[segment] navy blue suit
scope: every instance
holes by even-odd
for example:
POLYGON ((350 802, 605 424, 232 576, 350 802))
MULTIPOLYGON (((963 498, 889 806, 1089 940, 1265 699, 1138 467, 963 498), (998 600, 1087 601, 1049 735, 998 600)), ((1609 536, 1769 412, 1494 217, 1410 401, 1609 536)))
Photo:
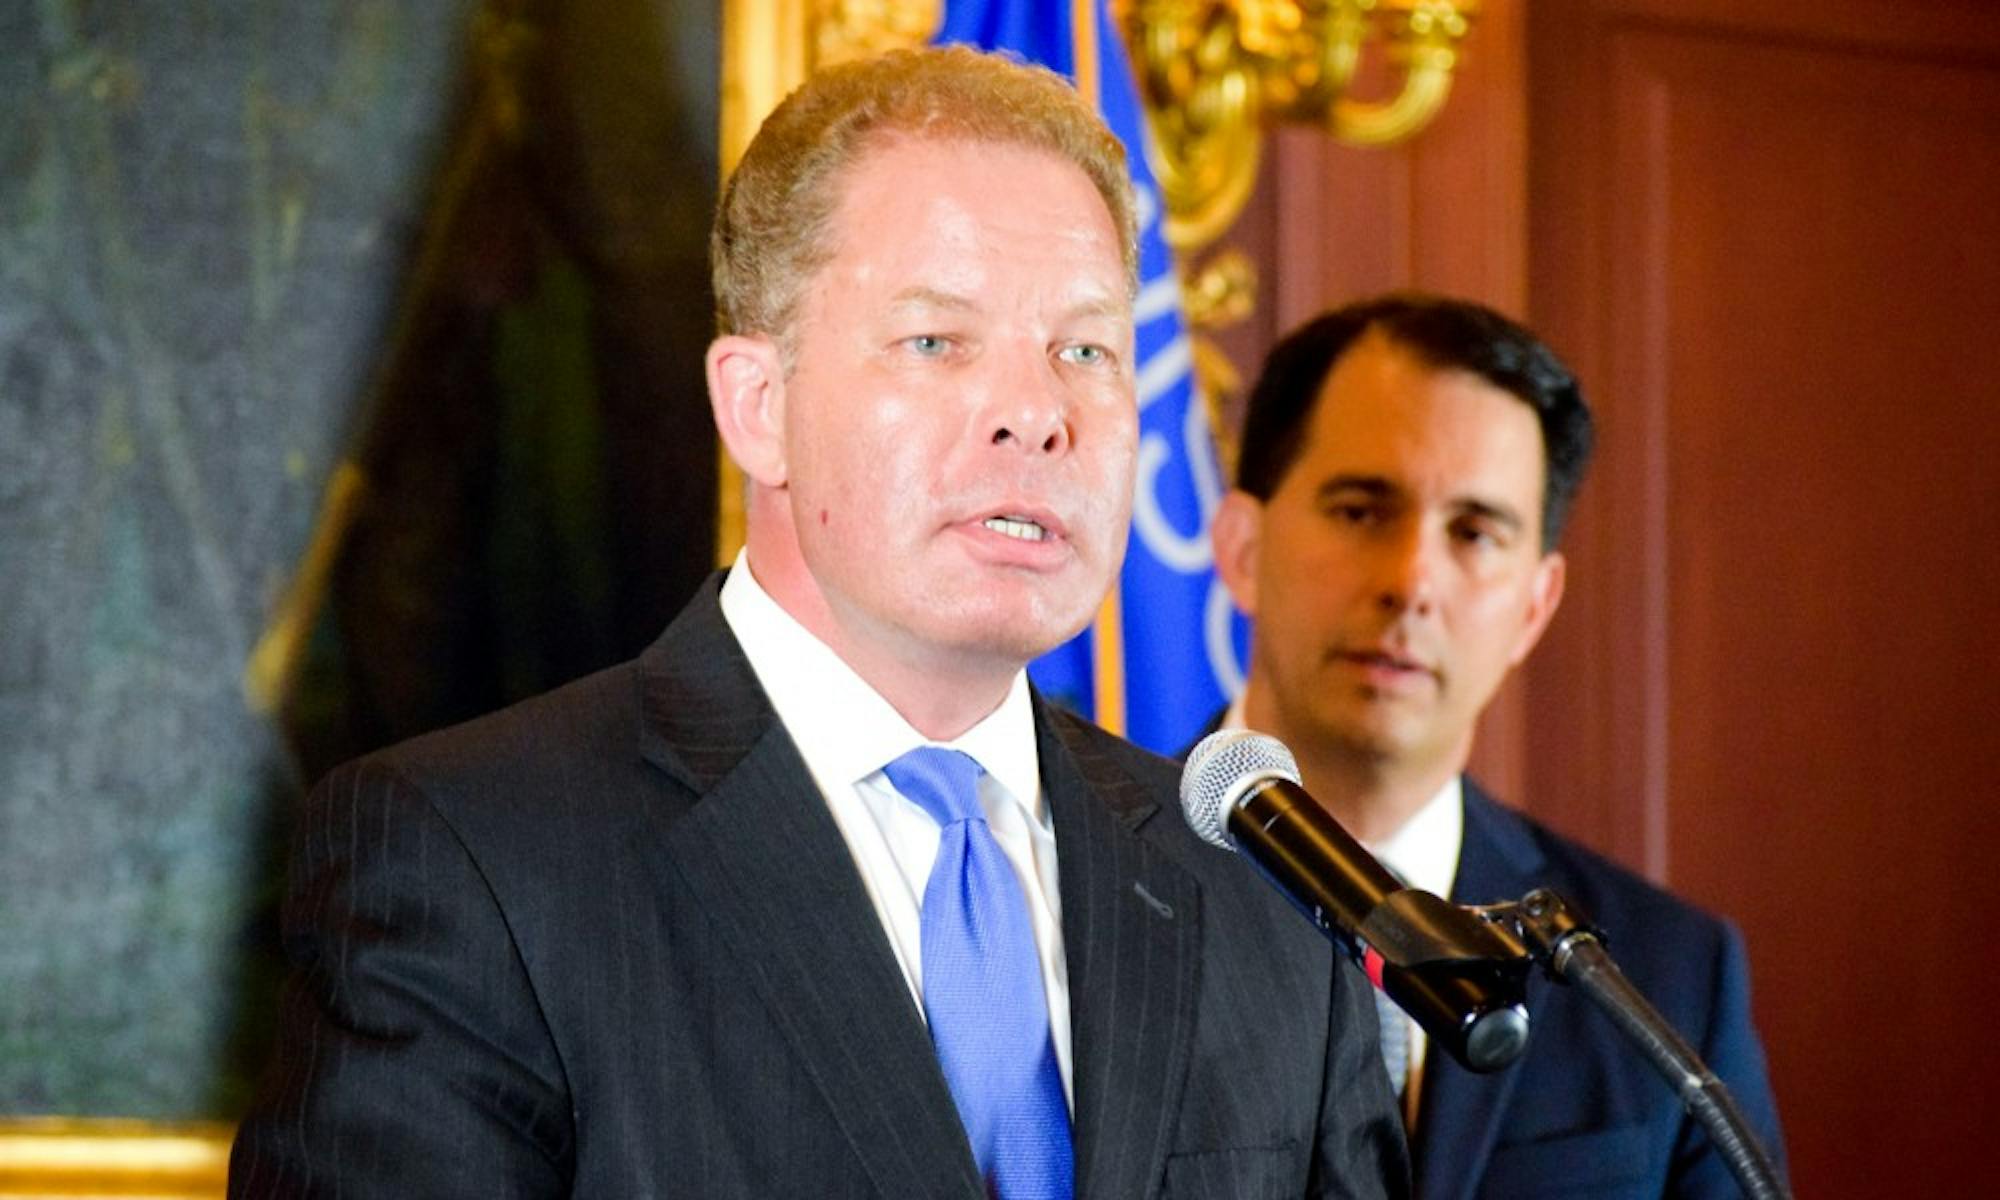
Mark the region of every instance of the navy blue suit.
MULTIPOLYGON (((1482 1076, 1466 1071, 1441 1052, 1427 1055, 1413 1151, 1419 1200, 1501 1200, 1530 1197, 1646 1198, 1739 1196, 1736 1183, 1700 1125, 1684 1113, 1672 1090, 1585 995, 1537 976, 1530 985, 1531 1041, 1523 1060, 1503 1072, 1482 1076)), ((1750 1020, 1747 960, 1735 928, 1489 798, 1466 781, 1464 841, 1452 899, 1463 904, 1516 900, 1535 887, 1550 887, 1602 929, 1615 962, 1722 1079, 1773 1156, 1782 1156, 1778 1122, 1761 1047, 1750 1020)))

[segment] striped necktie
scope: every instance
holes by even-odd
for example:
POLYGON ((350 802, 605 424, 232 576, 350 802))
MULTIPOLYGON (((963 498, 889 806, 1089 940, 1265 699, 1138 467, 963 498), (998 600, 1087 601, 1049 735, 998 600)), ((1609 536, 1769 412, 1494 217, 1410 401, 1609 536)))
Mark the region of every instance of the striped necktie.
POLYGON ((1393 1091, 1401 1098, 1408 1081, 1410 1048, 1407 1018, 1400 1008, 1379 989, 1371 989, 1375 1001, 1380 1029, 1380 1045, 1383 1060, 1393 1091))

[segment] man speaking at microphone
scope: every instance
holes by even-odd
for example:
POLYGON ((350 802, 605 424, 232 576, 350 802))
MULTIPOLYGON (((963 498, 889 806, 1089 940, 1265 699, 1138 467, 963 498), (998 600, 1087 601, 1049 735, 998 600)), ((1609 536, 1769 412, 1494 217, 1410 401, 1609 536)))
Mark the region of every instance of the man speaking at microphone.
POLYGON ((301 820, 284 928, 296 975, 282 1015, 280 1059, 237 1142, 230 1186, 235 1196, 683 1197, 722 1200, 1404 1197, 1406 1150, 1379 1064, 1365 980, 1236 862, 1198 843, 1176 814, 1174 767, 1041 702, 1022 669, 1091 619, 1121 562, 1135 475, 1134 207, 1120 143, 1059 76, 960 49, 898 53, 817 74, 768 118, 724 191, 711 248, 721 332, 706 354, 708 394, 721 438, 747 478, 747 550, 638 659, 509 710, 342 767, 316 790, 301 820))
MULTIPOLYGON (((1565 567, 1557 536, 1591 451, 1591 416, 1568 369, 1526 329, 1477 304, 1411 295, 1380 298, 1324 314, 1286 337, 1272 352, 1247 404, 1236 482, 1212 524, 1218 572, 1254 625, 1246 690, 1222 721, 1278 737, 1295 755, 1306 791, 1410 886, 1469 905, 1516 900, 1538 886, 1555 890, 1605 931, 1619 965, 1715 1070, 1774 1155, 1781 1155, 1774 1104, 1749 1010, 1746 958, 1735 930, 1495 801, 1464 775, 1478 717, 1504 679, 1532 650, 1561 599, 1565 567)), ((1529 1049, 1516 1065, 1489 1076, 1471 1073, 1442 1054, 1427 1054, 1420 1028, 1383 1004, 1383 1054, 1412 1130, 1417 1196, 1430 1200, 1518 1197, 1736 1197, 1728 1167, 1655 1071, 1584 996, 1537 978, 1531 982, 1529 1049)))

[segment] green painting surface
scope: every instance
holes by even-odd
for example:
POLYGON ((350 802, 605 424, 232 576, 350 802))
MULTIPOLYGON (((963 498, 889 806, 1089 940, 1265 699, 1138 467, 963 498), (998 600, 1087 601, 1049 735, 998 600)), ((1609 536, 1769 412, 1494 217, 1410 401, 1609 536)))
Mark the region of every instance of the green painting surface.
POLYGON ((498 704, 630 651, 705 570, 713 446, 699 435, 699 349, 707 321, 699 252, 715 175, 713 6, 627 0, 569 19, 560 5, 505 4, 537 55, 516 66, 535 121, 455 197, 443 179, 481 97, 474 2, 282 0, 259 4, 13 0, 0 11, 0 367, 0 1113, 224 1118, 239 1112, 264 1061, 279 972, 274 921, 289 816, 327 760, 498 704), (384 580, 380 533, 426 497, 386 481, 344 553, 297 690, 277 714, 256 711, 243 690, 244 667, 311 539, 334 464, 387 436, 402 475, 451 479, 472 535, 424 548, 461 583, 441 598, 423 578, 384 580), (446 612, 457 656, 403 661, 384 649, 403 609, 446 612), (499 221, 445 247, 465 262, 431 279, 416 269, 441 204, 499 221), (686 545, 661 548, 630 530, 637 505, 694 506, 686 545), (595 212, 643 211, 644 269, 627 267, 595 212), (601 116, 619 71, 649 79, 636 114, 601 116), (640 338, 618 321, 652 329, 671 359, 637 362, 619 348, 640 338), (414 321, 434 331, 423 374, 397 332, 414 321), (484 244, 515 265, 496 286, 480 276, 484 244), (670 163, 679 190, 663 188, 629 145, 670 163), (679 492, 631 483, 636 462, 679 482, 679 492), (492 671, 466 675, 453 664, 492 658, 495 644, 514 648, 492 671), (436 694, 451 703, 397 710, 395 698, 436 694), (459 425, 397 418, 401 411, 453 414, 459 425), (657 460, 668 445, 685 445, 686 471, 657 460), (537 650, 551 628, 571 629, 569 642, 537 650))

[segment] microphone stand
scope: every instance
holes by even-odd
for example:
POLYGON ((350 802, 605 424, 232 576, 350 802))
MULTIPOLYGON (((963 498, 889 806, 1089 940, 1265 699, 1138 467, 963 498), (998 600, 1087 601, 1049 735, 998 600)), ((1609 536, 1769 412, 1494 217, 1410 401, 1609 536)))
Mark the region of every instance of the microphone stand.
POLYGON ((1791 1200, 1768 1152, 1757 1139, 1731 1094, 1686 1042, 1630 982, 1609 956, 1598 933, 1576 919, 1560 896, 1547 889, 1535 889, 1517 903, 1481 907, 1473 910, 1483 920, 1514 930, 1530 956, 1554 981, 1578 987, 1610 1017, 1676 1092, 1685 1109, 1697 1117, 1747 1196, 1755 1200, 1791 1200))

